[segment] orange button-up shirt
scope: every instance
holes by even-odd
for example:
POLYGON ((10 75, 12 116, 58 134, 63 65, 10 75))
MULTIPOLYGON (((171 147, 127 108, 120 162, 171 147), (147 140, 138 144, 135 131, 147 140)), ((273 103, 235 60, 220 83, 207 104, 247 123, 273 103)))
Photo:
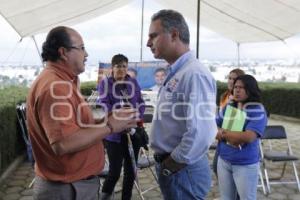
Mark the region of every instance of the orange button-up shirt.
POLYGON ((70 70, 66 67, 52 62, 48 62, 46 67, 33 84, 30 90, 27 100, 27 122, 35 160, 35 171, 37 175, 47 180, 55 181, 59 181, 67 183, 86 178, 89 176, 99 174, 103 168, 104 164, 104 153, 102 141, 90 147, 80 151, 59 156, 54 153, 51 147, 52 144, 70 136, 80 129, 95 123, 91 111, 89 107, 79 92, 79 84, 78 77, 72 74, 70 70))

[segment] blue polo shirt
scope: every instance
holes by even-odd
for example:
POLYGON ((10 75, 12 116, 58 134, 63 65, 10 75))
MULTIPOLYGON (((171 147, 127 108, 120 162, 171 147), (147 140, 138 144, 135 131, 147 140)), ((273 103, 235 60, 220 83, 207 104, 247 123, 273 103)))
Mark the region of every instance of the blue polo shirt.
MULTIPOLYGON (((250 143, 246 143, 241 145, 241 149, 232 146, 227 144, 223 141, 219 142, 218 147, 218 152, 222 159, 225 160, 234 165, 246 165, 253 164, 259 162, 260 157, 259 154, 259 139, 264 132, 265 128, 267 124, 267 117, 266 112, 262 104, 253 104, 245 107, 244 111, 245 111, 247 115, 243 131, 250 130, 257 134, 257 138, 250 143)), ((222 126, 223 119, 226 108, 218 114, 216 121, 219 128, 222 126)))

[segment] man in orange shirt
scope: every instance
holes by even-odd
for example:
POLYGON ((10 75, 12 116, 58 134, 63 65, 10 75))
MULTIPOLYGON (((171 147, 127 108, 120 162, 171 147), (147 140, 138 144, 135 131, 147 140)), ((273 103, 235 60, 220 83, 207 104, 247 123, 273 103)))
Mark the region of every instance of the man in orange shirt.
POLYGON ((33 84, 30 90, 27 100, 27 113, 28 125, 35 161, 35 170, 34 199, 44 200, 99 199, 100 182, 97 175, 102 171, 104 164, 104 155, 102 139, 110 134, 121 131, 128 128, 135 127, 137 122, 135 109, 122 109, 113 112, 105 118, 104 122, 100 124, 96 124, 91 111, 88 105, 80 94, 78 75, 85 70, 85 62, 88 55, 85 49, 83 41, 79 33, 70 28, 61 26, 55 28, 50 31, 43 45, 42 58, 46 63, 46 67, 33 84))

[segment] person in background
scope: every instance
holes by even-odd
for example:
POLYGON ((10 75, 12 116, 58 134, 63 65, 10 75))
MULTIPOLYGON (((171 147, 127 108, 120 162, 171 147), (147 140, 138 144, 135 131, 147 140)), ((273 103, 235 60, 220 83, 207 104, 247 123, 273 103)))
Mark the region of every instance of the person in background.
POLYGON ((27 100, 26 113, 30 139, 35 160, 35 179, 33 191, 33 200, 64 200, 83 199, 94 200, 99 199, 99 192, 100 184, 98 175, 103 169, 105 156, 103 149, 102 139, 107 136, 131 127, 135 127, 137 121, 134 117, 137 113, 133 110, 123 109, 116 112, 114 111, 102 125, 97 127, 89 106, 80 93, 79 82, 78 75, 85 71, 85 62, 88 55, 86 51, 82 38, 78 32, 73 29, 64 26, 60 26, 50 30, 42 47, 42 57, 47 66, 44 69, 34 82, 30 89, 27 100))
POLYGON ((218 145, 218 152, 219 154, 217 167, 219 188, 221 200, 236 200, 238 197, 243 200, 251 200, 256 199, 257 188, 259 167, 259 139, 264 132, 267 122, 266 112, 263 105, 261 103, 261 93, 256 80, 252 75, 241 75, 235 79, 233 87, 233 99, 231 103, 227 104, 244 111, 246 114, 246 119, 242 131, 235 131, 225 130, 221 128, 226 110, 228 106, 219 112, 216 120, 219 128, 216 137, 219 142, 218 145))
POLYGON ((161 10, 152 16, 148 37, 147 45, 151 50, 155 58, 166 60, 169 64, 168 68, 170 72, 160 90, 153 120, 150 138, 150 145, 154 152, 155 165, 159 183, 164 199, 169 200, 204 199, 206 196, 211 186, 211 180, 210 169, 207 156, 207 152, 209 147, 214 140, 217 130, 215 121, 216 97, 216 84, 211 74, 195 57, 189 48, 190 38, 189 30, 186 22, 182 15, 178 12, 173 10, 161 10))
POLYGON ((137 73, 136 69, 132 68, 128 68, 127 74, 132 78, 136 79, 137 77, 137 73))
MULTIPOLYGON (((98 90, 100 97, 101 106, 105 108, 109 112, 114 108, 118 109, 126 104, 131 107, 138 109, 141 119, 143 118, 143 114, 145 110, 144 100, 142 99, 141 90, 135 78, 131 78, 127 73, 128 67, 128 58, 121 54, 118 54, 112 57, 111 66, 112 64, 112 76, 103 80, 99 85, 98 90), (124 91, 128 95, 128 99, 123 95, 124 91)), ((107 200, 111 198, 114 188, 120 176, 122 167, 124 161, 124 173, 122 191, 122 200, 127 200, 131 199, 133 186, 135 177, 134 171, 128 149, 128 142, 126 134, 119 132, 116 133, 105 138, 105 145, 109 161, 109 172, 104 182, 102 190, 102 200, 107 200)), ((136 161, 137 159, 140 145, 136 138, 132 136, 131 139, 133 144, 133 148, 136 161)))
POLYGON ((154 75, 155 81, 155 85, 149 89, 153 90, 151 91, 159 91, 159 90, 163 84, 164 81, 166 76, 166 72, 165 68, 160 68, 162 67, 158 68, 155 71, 154 75))
POLYGON ((221 95, 220 99, 220 103, 219 105, 221 109, 225 107, 229 102, 233 100, 233 96, 232 94, 233 88, 233 84, 236 78, 241 75, 244 75, 245 73, 244 71, 238 68, 237 68, 235 69, 234 69, 229 72, 227 86, 227 90, 221 95))
MULTIPOLYGON (((227 88, 227 90, 222 94, 221 94, 220 98, 219 107, 220 109, 224 109, 227 104, 230 103, 233 99, 233 93, 232 95, 233 88, 233 84, 236 78, 241 75, 244 75, 245 73, 244 71, 238 68, 231 70, 228 75, 227 88)), ((213 170, 217 178, 217 168, 218 154, 218 150, 216 147, 216 149, 213 161, 213 170)))

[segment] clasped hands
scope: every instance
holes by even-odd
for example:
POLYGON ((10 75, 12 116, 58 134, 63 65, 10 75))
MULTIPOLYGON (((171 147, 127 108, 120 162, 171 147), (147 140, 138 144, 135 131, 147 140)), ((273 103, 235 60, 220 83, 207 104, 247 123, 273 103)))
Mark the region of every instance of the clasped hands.
POLYGON ((221 141, 225 140, 225 135, 226 133, 224 129, 220 128, 218 128, 218 133, 217 131, 216 139, 219 141, 221 141))
MULTIPOLYGON (((232 146, 237 148, 241 148, 241 146, 239 142, 238 141, 237 142, 235 137, 231 137, 231 133, 232 134, 230 131, 225 130, 221 128, 219 128, 217 133, 216 138, 219 141, 226 141, 227 143, 228 144, 232 146)), ((233 133, 233 134, 237 134, 238 133, 233 133)))

